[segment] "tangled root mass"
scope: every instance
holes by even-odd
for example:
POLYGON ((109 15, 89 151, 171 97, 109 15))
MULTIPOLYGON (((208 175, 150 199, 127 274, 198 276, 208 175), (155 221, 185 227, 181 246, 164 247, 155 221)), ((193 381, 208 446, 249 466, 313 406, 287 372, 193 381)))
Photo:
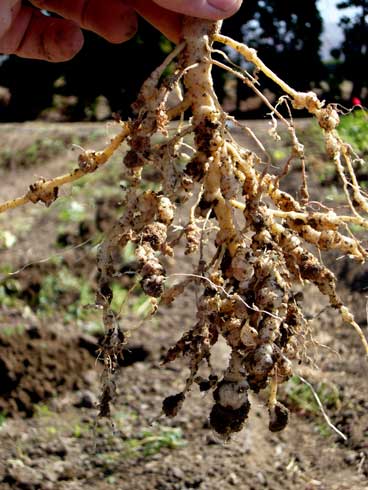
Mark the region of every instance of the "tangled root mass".
MULTIPOLYGON (((293 90, 263 65, 254 51, 219 34, 219 24, 187 18, 184 28, 184 41, 166 63, 159 67, 144 84, 135 105, 135 118, 128 123, 130 148, 123 161, 131 180, 125 210, 101 247, 98 262, 101 290, 112 280, 114 250, 134 242, 144 293, 166 304, 173 302, 193 280, 203 288, 198 302, 197 321, 167 352, 164 363, 172 362, 181 355, 188 359, 190 372, 182 392, 167 397, 163 403, 163 412, 171 418, 177 414, 195 381, 202 391, 212 390, 214 403, 209 419, 214 430, 225 438, 242 429, 250 409, 249 390, 257 393, 270 385, 269 405, 270 431, 280 431, 287 425, 288 411, 277 399, 277 386, 289 379, 293 372, 292 361, 301 359, 307 325, 297 291, 305 281, 311 282, 358 332, 367 352, 367 344, 357 324, 337 294, 335 277, 310 250, 312 245, 318 250, 338 250, 362 262, 367 258, 367 252, 352 234, 343 233, 351 222, 366 228, 367 202, 356 181, 348 149, 335 131, 340 118, 334 106, 324 106, 313 93, 300 93, 293 90), (212 43, 217 40, 236 49, 285 90, 291 105, 298 109, 306 109, 317 118, 324 135, 328 154, 335 162, 351 211, 350 216, 338 216, 333 210, 309 211, 306 179, 302 183, 299 200, 280 189, 280 177, 260 170, 260 157, 235 142, 228 129, 229 116, 221 109, 213 89, 211 71, 213 64, 223 64, 213 60, 212 43), (197 269, 183 280, 169 287, 161 260, 162 255, 172 255, 180 240, 185 240, 186 255, 201 251, 197 269), (177 239, 168 241, 168 231, 174 220, 177 201, 186 202, 194 193, 197 199, 177 239), (211 349, 221 336, 232 350, 221 380, 211 370, 211 349), (143 167, 147 165, 154 167, 160 175, 160 191, 140 190, 143 167), (217 231, 212 235, 215 252, 213 256, 203 254, 203 237, 208 227, 217 231), (167 109, 168 96, 175 90, 181 94, 180 103, 175 108, 167 109), (182 121, 174 136, 169 137, 168 122, 179 115, 182 121), (207 380, 198 376, 198 368, 206 362, 211 372, 207 380), (172 74, 165 79, 161 75, 170 61, 172 74), (184 110, 191 110, 191 119, 184 124, 184 110), (152 144, 152 136, 161 134, 161 143, 152 144), (194 146, 186 144, 188 134, 193 136, 194 146)), ((304 169, 304 152, 291 123, 283 118, 276 108, 272 108, 272 117, 278 117, 287 125, 292 141, 292 156, 301 160, 304 169)), ((110 308, 111 296, 101 294, 107 331, 120 328, 114 322, 110 308)), ((257 92, 255 81, 243 74, 238 75, 257 92)), ((115 355, 107 351, 108 366, 115 355)))
MULTIPOLYGON (((56 197, 59 186, 95 169, 106 161, 125 138, 130 146, 122 162, 130 182, 124 198, 124 212, 111 229, 99 249, 97 261, 99 276, 97 303, 102 310, 106 334, 100 350, 105 364, 100 410, 101 415, 109 416, 109 403, 114 399, 118 358, 126 339, 112 309, 112 283, 120 266, 116 262, 117 253, 130 242, 134 244, 143 291, 151 297, 154 305, 172 303, 192 281, 202 290, 197 303, 197 322, 167 352, 164 363, 172 362, 181 355, 188 359, 190 373, 181 392, 167 397, 163 403, 163 412, 171 418, 177 414, 193 384, 198 384, 201 391, 212 390, 214 404, 210 414, 210 422, 214 430, 225 438, 242 429, 250 409, 249 391, 258 392, 269 386, 270 431, 282 430, 287 424, 288 411, 277 399, 277 386, 289 379, 293 372, 292 362, 302 357, 304 339, 308 329, 298 291, 305 282, 313 283, 347 322, 357 331, 368 355, 368 345, 358 325, 337 294, 334 274, 320 261, 319 251, 336 250, 361 262, 366 260, 367 252, 348 227, 353 224, 368 229, 368 202, 355 177, 352 149, 339 138, 336 128, 340 120, 336 107, 319 101, 315 94, 295 91, 268 69, 252 49, 220 34, 220 23, 188 18, 184 21, 183 41, 161 66, 157 68, 143 85, 134 107, 135 119, 123 124, 122 132, 102 152, 86 152, 81 157, 79 167, 74 173, 52 181, 40 182, 18 201, 45 202, 48 206, 56 197), (328 156, 335 164, 350 211, 345 217, 322 205, 317 213, 308 204, 307 178, 302 181, 298 199, 280 189, 280 182, 294 159, 300 159, 304 177, 306 172, 303 146, 298 140, 291 122, 266 100, 274 123, 278 119, 287 126, 291 139, 291 158, 280 175, 272 175, 257 154, 237 144, 228 130, 229 122, 237 123, 222 110, 213 88, 211 70, 214 63, 237 76, 262 97, 255 77, 217 60, 211 44, 216 41, 231 47, 282 88, 286 95, 282 99, 295 109, 305 109, 317 119, 324 137, 328 156), (162 261, 163 256, 173 256, 180 241, 185 241, 185 254, 199 253, 198 268, 170 287, 162 261), (221 336, 232 351, 221 379, 211 369, 211 349, 221 336), (176 202, 184 203, 194 196, 196 203, 190 210, 186 225, 180 229, 172 227, 176 214, 176 202), (141 190, 142 170, 149 165, 159 176, 160 190, 141 190), (170 109, 167 102, 172 91, 179 95, 180 102, 170 109), (208 364, 210 375, 206 378, 198 377, 201 364, 208 364), (177 118, 181 119, 173 136, 170 131, 169 121, 177 118), (184 112, 191 110, 189 122, 184 121, 184 112), (169 64, 171 75, 162 76, 169 64), (215 247, 203 246, 211 239, 215 247), (169 240, 169 232, 178 236, 169 240)), ((15 207, 15 201, 0 206, 0 211, 15 207)))

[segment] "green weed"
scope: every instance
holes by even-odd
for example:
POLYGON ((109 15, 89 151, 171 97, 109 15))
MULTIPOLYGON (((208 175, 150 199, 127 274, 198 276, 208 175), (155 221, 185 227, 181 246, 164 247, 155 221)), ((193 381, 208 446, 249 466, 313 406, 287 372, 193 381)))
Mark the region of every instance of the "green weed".
POLYGON ((0 152, 0 167, 4 168, 29 167, 35 164, 44 162, 64 152, 66 148, 70 147, 74 144, 80 146, 85 139, 85 137, 70 133, 71 134, 61 133, 61 134, 51 130, 50 132, 42 132, 42 136, 37 137, 30 143, 24 142, 22 146, 15 147, 11 144, 2 148, 0 152))
POLYGON ((0 267, 0 273, 6 275, 6 274, 10 274, 12 271, 13 270, 11 265, 9 264, 2 264, 0 267))
POLYGON ((331 162, 323 162, 323 165, 318 166, 318 170, 317 177, 321 185, 328 183, 330 183, 334 181, 336 177, 336 170, 335 165, 331 162))
POLYGON ((23 335, 25 331, 25 326, 22 324, 16 324, 18 325, 7 326, 3 326, 0 331, 3 336, 9 336, 7 337, 14 335, 23 335))
POLYGON ((287 153, 285 149, 275 149, 272 153, 272 158, 278 162, 285 159, 287 157, 287 153))
POLYGON ((325 144, 323 135, 317 122, 312 119, 306 126, 300 129, 297 129, 297 135, 300 140, 305 146, 309 154, 319 158, 325 161, 325 144))
MULTIPOLYGON (((292 406, 297 411, 312 415, 316 415, 320 413, 320 409, 314 396, 310 388, 304 383, 297 376, 293 376, 285 386, 285 390, 288 404, 292 406)), ((339 409, 341 402, 339 392, 337 387, 335 384, 326 382, 319 382, 314 388, 323 406, 327 409, 339 409)))
POLYGON ((74 426, 72 433, 72 436, 76 438, 80 438, 84 435, 91 431, 91 426, 90 424, 82 423, 81 424, 77 423, 74 426))
POLYGON ((150 312, 152 308, 152 305, 151 298, 143 293, 142 292, 135 300, 132 305, 132 310, 135 315, 140 318, 142 317, 145 318, 150 312))
POLYGON ((117 479, 115 476, 111 475, 107 476, 105 481, 106 481, 107 484, 112 485, 116 485, 117 479))
POLYGON ((54 156, 55 156, 65 150, 65 144, 60 138, 56 137, 51 137, 47 138, 43 138, 37 139, 23 151, 23 157, 25 166, 32 165, 36 163, 41 161, 45 161, 54 156))
POLYGON ((52 413, 48 405, 40 403, 34 406, 34 416, 41 418, 45 417, 49 417, 53 414, 52 413))
POLYGON ((2 148, 0 152, 0 168, 9 168, 11 165, 12 160, 13 156, 13 152, 11 148, 2 148))
POLYGON ((70 200, 65 202, 63 207, 59 210, 58 217, 59 221, 66 223, 78 223, 85 219, 86 219, 86 211, 84 205, 79 202, 74 200, 70 200))
POLYGON ((331 436, 331 428, 326 424, 328 423, 320 422, 322 423, 317 423, 316 425, 318 432, 322 437, 327 438, 331 436))
POLYGON ((0 414, 0 427, 6 422, 7 418, 7 413, 3 411, 1 411, 0 414))
POLYGON ((76 277, 67 267, 63 267, 56 272, 57 273, 46 276, 42 283, 38 298, 38 309, 40 313, 51 314, 61 306, 65 308, 64 320, 68 321, 76 319, 83 319, 87 312, 85 306, 94 302, 94 295, 91 286, 84 279, 76 277))
POLYGON ((18 281, 12 278, 5 278, 0 285, 0 304, 5 307, 12 308, 16 307, 19 303, 18 295, 20 291, 20 285, 18 281))
POLYGON ((356 110, 341 118, 340 124, 338 127, 338 131, 341 137, 346 141, 351 144, 354 149, 358 152, 361 157, 364 157, 368 152, 368 115, 366 111, 362 110, 356 110))
POLYGON ((183 438, 182 432, 180 428, 160 427, 160 431, 157 433, 148 429, 144 431, 136 438, 127 439, 126 444, 128 452, 134 454, 139 453, 145 457, 148 457, 158 453, 164 448, 175 449, 185 446, 186 442, 183 438))
POLYGON ((112 284, 113 298, 111 305, 113 310, 116 311, 120 311, 127 298, 128 293, 127 289, 122 287, 120 284, 116 282, 112 284))
POLYGON ((46 431, 50 436, 54 436, 58 433, 58 429, 54 426, 48 426, 47 428, 46 426, 46 431))
POLYGON ((0 249, 9 249, 13 247, 17 240, 16 236, 14 234, 7 230, 0 230, 0 249))

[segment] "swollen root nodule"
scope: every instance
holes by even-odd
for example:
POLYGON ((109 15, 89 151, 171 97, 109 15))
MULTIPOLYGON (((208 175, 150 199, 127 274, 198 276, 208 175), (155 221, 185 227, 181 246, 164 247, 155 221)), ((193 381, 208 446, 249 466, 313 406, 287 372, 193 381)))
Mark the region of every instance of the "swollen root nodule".
POLYGON ((29 200, 49 202, 57 197, 56 188, 103 164, 125 138, 130 147, 123 160, 125 178, 130 181, 124 196, 124 210, 100 246, 97 259, 99 275, 98 306, 102 309, 106 333, 99 352, 105 363, 100 413, 107 416, 115 393, 115 378, 125 337, 112 309, 112 282, 118 280, 120 251, 129 243, 134 244, 141 287, 152 299, 155 309, 159 303, 169 304, 182 294, 191 282, 195 282, 200 293, 197 302, 197 321, 167 352, 164 363, 172 362, 181 355, 187 359, 190 371, 182 391, 167 397, 163 403, 163 412, 172 418, 180 410, 194 382, 200 390, 212 393, 213 405, 209 418, 213 429, 225 438, 241 430, 250 410, 249 393, 269 389, 269 427, 271 431, 283 430, 288 420, 288 411, 277 399, 277 386, 289 379, 293 372, 293 360, 303 360, 303 341, 308 335, 308 325, 304 315, 300 290, 305 281, 314 284, 330 303, 357 332, 368 355, 368 344, 356 322, 337 294, 335 276, 320 260, 320 251, 336 250, 361 262, 366 260, 367 252, 348 226, 355 225, 367 229, 368 202, 358 183, 353 169, 351 149, 340 138, 336 130, 339 120, 336 107, 319 101, 315 94, 297 92, 276 76, 258 57, 256 51, 220 34, 220 23, 186 18, 183 29, 183 41, 144 83, 134 107, 135 119, 123 124, 122 132, 102 152, 86 152, 80 159, 81 164, 74 174, 42 183, 20 199, 0 205, 0 212, 29 200), (270 108, 272 120, 285 124, 290 135, 291 157, 283 170, 275 176, 255 153, 237 143, 228 130, 229 123, 238 124, 222 110, 213 88, 211 70, 214 63, 237 76, 261 97, 257 80, 242 70, 237 70, 217 60, 212 45, 215 40, 234 49, 285 91, 282 101, 295 109, 305 109, 317 119, 325 139, 327 154, 335 164, 349 210, 348 215, 339 215, 333 210, 321 205, 317 213, 309 204, 304 148, 297 138, 293 125, 263 98, 270 108), (184 242, 185 254, 198 254, 198 267, 170 287, 162 260, 163 256, 173 256, 179 243, 184 242), (279 187, 293 159, 298 159, 304 172, 297 199, 279 187), (211 349, 221 336, 232 351, 222 376, 218 376, 211 368, 211 349), (194 203, 183 226, 176 226, 176 204, 187 202, 192 195, 194 203), (159 182, 152 191, 141 185, 143 167, 152 167, 159 182), (180 96, 175 107, 168 107, 171 93, 180 96), (170 120, 181 118, 173 135, 170 120), (208 375, 199 377, 198 369, 207 365, 208 375), (185 123, 184 116, 189 110, 192 117, 185 123), (170 63, 170 75, 165 78, 164 73, 170 63))
MULTIPOLYGON (((161 79, 167 63, 175 60, 174 54, 144 83, 135 106, 136 118, 129 123, 129 150, 123 160, 131 184, 125 199, 125 210, 100 248, 98 259, 100 278, 99 304, 103 307, 109 349, 100 348, 107 367, 100 413, 107 412, 108 401, 112 400, 113 382, 107 383, 116 368, 119 340, 112 349, 111 335, 118 327, 112 323, 110 284, 115 274, 114 258, 116 250, 134 242, 143 292, 167 304, 173 302, 192 280, 204 288, 197 303, 197 323, 170 348, 164 360, 167 364, 182 355, 188 359, 190 371, 183 390, 165 398, 162 411, 171 418, 180 410, 193 383, 198 383, 200 391, 212 391, 213 405, 209 418, 212 428, 224 438, 241 430, 250 410, 249 391, 258 392, 269 387, 269 430, 280 431, 287 425, 288 411, 277 399, 277 386, 292 376, 292 361, 302 357, 303 340, 307 333, 307 325, 296 289, 306 281, 312 282, 357 330, 367 350, 367 344, 358 326, 337 295, 334 276, 310 250, 310 244, 321 250, 336 249, 361 261, 365 260, 367 253, 356 238, 342 233, 348 225, 348 217, 340 217, 331 210, 324 212, 309 212, 307 206, 308 192, 306 182, 301 186, 301 202, 280 189, 280 177, 259 170, 259 156, 235 143, 227 128, 228 116, 220 107, 213 89, 211 47, 215 39, 234 47, 259 68, 264 68, 255 52, 220 35, 218 23, 187 19, 184 26, 184 42, 176 49, 177 61, 170 77, 161 79), (171 287, 167 287, 165 269, 161 262, 162 255, 173 255, 180 240, 185 240, 185 254, 200 253, 198 268, 191 275, 171 287), (168 233, 175 218, 175 202, 187 200, 194 194, 198 197, 179 236, 168 242, 168 233), (211 349, 221 336, 232 350, 221 380, 211 371, 211 349), (161 186, 158 191, 140 190, 143 166, 151 166, 159 173, 161 186), (190 108, 192 115, 188 123, 181 125, 175 135, 170 138, 167 123, 190 108), (203 242, 206 227, 218 230, 213 234, 215 256, 211 257, 203 242), (179 87, 183 97, 177 107, 167 109, 168 95, 179 87), (208 364, 209 378, 197 376, 201 364, 208 364), (151 137, 160 132, 162 142, 154 144, 151 137), (190 147, 185 138, 194 135, 194 146, 190 147)), ((316 116, 325 134, 327 150, 336 163, 355 222, 366 227, 367 202, 354 182, 347 153, 335 130, 339 116, 332 106, 324 107, 312 93, 299 93, 282 84, 295 108, 305 108, 316 116)), ((292 126, 284 119, 292 136, 292 152, 304 162, 303 147, 298 141, 292 126)), ((278 84, 278 78, 266 69, 266 73, 278 84)))
MULTIPOLYGON (((115 248, 125 246, 128 241, 135 243, 143 291, 169 305, 193 281, 203 288, 197 303, 197 322, 167 353, 163 363, 173 362, 180 355, 188 359, 190 371, 183 390, 166 398, 163 403, 163 414, 173 418, 181 408, 192 385, 196 383, 201 391, 212 391, 213 405, 209 418, 212 429, 225 438, 241 430, 250 410, 249 391, 258 392, 269 387, 269 430, 280 431, 287 425, 288 411, 277 399, 277 385, 291 378, 293 360, 302 358, 304 340, 308 331, 297 289, 306 281, 313 282, 329 301, 358 332, 367 351, 367 344, 358 326, 337 295, 334 274, 310 250, 310 244, 318 250, 336 249, 363 262, 368 254, 356 238, 342 233, 349 223, 349 217, 337 215, 332 211, 308 212, 308 191, 306 181, 302 183, 300 201, 280 189, 280 179, 287 171, 278 176, 259 170, 260 157, 236 143, 227 129, 228 116, 221 108, 214 92, 211 76, 212 60, 211 46, 214 40, 222 41, 239 51, 285 90, 295 108, 304 108, 316 116, 325 135, 327 150, 336 163, 352 213, 351 221, 367 228, 367 203, 351 173, 351 166, 344 144, 337 135, 338 114, 332 106, 325 107, 313 93, 298 93, 279 80, 257 57, 255 52, 220 35, 218 23, 187 19, 184 26, 184 41, 177 49, 177 61, 170 77, 162 80, 161 76, 168 62, 173 62, 174 56, 156 70, 144 84, 135 105, 136 117, 130 124, 129 150, 123 160, 131 182, 124 213, 99 250, 100 285, 110 282, 114 272, 111 259, 115 248), (198 268, 180 282, 168 288, 161 255, 172 255, 180 240, 185 240, 185 254, 199 253, 198 268), (168 242, 168 232, 175 217, 175 201, 186 202, 194 193, 196 201, 179 236, 168 242), (232 350, 229 361, 221 379, 211 369, 211 349, 221 336, 232 350), (140 191, 142 168, 148 164, 159 172, 161 186, 159 191, 140 191), (175 135, 170 138, 167 125, 170 118, 178 116, 190 108, 192 115, 188 124, 181 124, 175 135), (182 97, 177 107, 168 109, 166 102, 170 93, 180 87, 182 97), (211 256, 203 244, 203 236, 213 237, 215 254, 211 256), (209 378, 197 376, 201 364, 208 364, 209 378), (165 138, 162 143, 152 144, 152 136, 158 133, 165 138), (195 146, 189 146, 185 138, 192 133, 195 146), (217 229, 207 235, 206 229, 217 229)), ((280 116, 292 135, 292 154, 304 162, 304 149, 297 139, 294 129, 274 108, 274 115, 280 116)), ((105 313, 110 311, 110 298, 103 304, 105 313)))

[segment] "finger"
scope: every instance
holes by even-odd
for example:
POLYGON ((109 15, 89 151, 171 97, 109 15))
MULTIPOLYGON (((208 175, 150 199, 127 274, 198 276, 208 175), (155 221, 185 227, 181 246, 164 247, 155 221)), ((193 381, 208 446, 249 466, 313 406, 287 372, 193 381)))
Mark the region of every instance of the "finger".
POLYGON ((135 34, 137 27, 137 19, 133 8, 125 2, 121 0, 110 0, 104 2, 100 0, 31 0, 32 4, 37 7, 43 9, 56 13, 66 19, 72 20, 83 28, 90 30, 100 35, 112 43, 120 43, 129 39, 135 34))
POLYGON ((144 18, 164 34, 167 38, 175 43, 180 43, 182 23, 182 15, 161 7, 151 0, 134 0, 131 4, 133 5, 135 10, 144 18))
POLYGON ((186 0, 153 0, 161 7, 172 10, 176 12, 190 16, 216 20, 222 19, 232 15, 241 7, 242 0, 194 0, 190 1, 186 0))
POLYGON ((46 16, 32 8, 24 7, 23 6, 14 20, 11 27, 0 40, 0 51, 6 54, 15 54, 21 57, 52 61, 56 62, 65 61, 73 57, 81 48, 83 44, 83 36, 77 25, 68 20, 51 18, 46 16))
POLYGON ((13 18, 15 18, 20 8, 20 0, 5 0, 2 4, 0 10, 0 37, 9 29, 12 22, 13 18))

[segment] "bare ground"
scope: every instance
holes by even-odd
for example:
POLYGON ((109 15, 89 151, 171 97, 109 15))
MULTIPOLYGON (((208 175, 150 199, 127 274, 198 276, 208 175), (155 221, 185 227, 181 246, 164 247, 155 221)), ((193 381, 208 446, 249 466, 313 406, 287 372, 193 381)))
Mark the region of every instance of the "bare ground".
MULTIPOLYGON (((172 308, 161 308, 156 315, 142 324, 137 316, 142 298, 133 296, 130 306, 122 317, 122 325, 131 332, 118 383, 119 395, 114 405, 112 421, 96 420, 100 367, 96 358, 101 331, 96 328, 96 313, 74 306, 80 301, 86 303, 85 283, 95 285, 94 256, 99 237, 119 208, 119 155, 98 177, 92 176, 89 185, 63 191, 63 197, 48 209, 29 206, 1 217, 1 231, 8 231, 17 241, 11 246, 3 244, 0 252, 0 490, 46 490, 113 489, 126 490, 218 490, 259 490, 265 488, 276 490, 368 490, 368 400, 367 361, 354 332, 342 323, 311 285, 304 292, 306 310, 312 321, 314 337, 321 345, 309 348, 310 364, 295 367, 296 372, 304 377, 316 388, 334 425, 347 436, 347 442, 329 429, 309 390, 294 379, 283 388, 283 399, 293 413, 286 431, 275 434, 269 432, 264 396, 253 397, 251 414, 245 429, 226 444, 216 438, 210 428, 207 419, 211 405, 211 394, 204 395, 193 389, 179 415, 171 420, 160 417, 162 399, 182 389, 187 371, 182 361, 164 367, 160 365, 164 352, 194 320, 195 289, 189 289, 172 308), (70 209, 70 201, 83 204, 70 209)), ((1 201, 23 193, 36 176, 48 177, 70 169, 76 157, 70 149, 72 143, 100 147, 112 130, 100 125, 31 125, 0 126, 1 201), (51 140, 46 148, 33 147, 34 141, 51 140)), ((351 307, 360 325, 367 329, 367 303, 368 269, 341 259, 326 257, 340 279, 340 292, 351 307)), ((307 135, 308 121, 300 125, 311 147, 313 169, 317 174, 324 165, 313 137, 307 135)), ((218 344, 213 360, 220 373, 226 362, 226 345, 218 344)), ((263 141, 269 142, 266 123, 254 121, 249 125, 263 141)), ((187 270, 184 255, 167 265, 170 272, 187 270)), ((317 199, 327 190, 318 178, 312 178, 312 191, 317 199)), ((299 176, 297 169, 288 183, 294 189, 299 176)), ((134 261, 127 256, 127 268, 134 268, 134 261)), ((283 159, 283 147, 275 149, 283 159)))

